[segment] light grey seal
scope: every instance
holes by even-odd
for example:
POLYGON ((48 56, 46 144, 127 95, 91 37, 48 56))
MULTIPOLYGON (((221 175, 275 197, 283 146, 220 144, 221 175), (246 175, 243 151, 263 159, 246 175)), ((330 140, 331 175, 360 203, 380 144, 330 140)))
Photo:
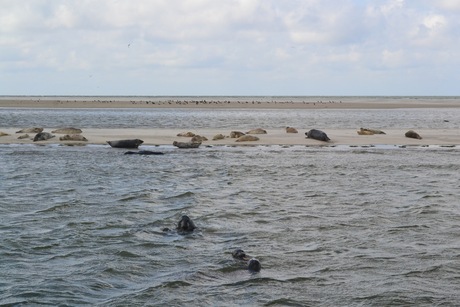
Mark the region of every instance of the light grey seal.
POLYGON ((56 137, 50 133, 46 132, 41 132, 36 134, 33 140, 34 142, 38 141, 42 141, 50 139, 54 137, 56 137))
POLYGON ((88 141, 85 137, 80 134, 68 134, 58 138, 62 141, 88 141))
POLYGON ((181 142, 175 141, 174 140, 173 145, 179 148, 198 148, 201 144, 201 142, 181 142))
POLYGON ((18 131, 15 132, 17 133, 39 133, 43 131, 44 129, 42 128, 34 127, 32 128, 25 128, 18 131))
POLYGON ((422 139, 422 138, 419 134, 412 130, 410 130, 406 132, 405 135, 405 136, 409 138, 422 139))
POLYGON ((253 141, 257 141, 260 139, 256 136, 250 135, 242 135, 244 136, 240 136, 235 142, 240 142, 253 141))
POLYGON ((131 149, 136 148, 143 143, 143 140, 137 139, 126 139, 128 140, 123 140, 107 141, 107 142, 111 147, 116 148, 124 148, 131 149))
POLYGON ((267 131, 263 129, 259 128, 255 129, 253 129, 245 133, 248 134, 267 134, 267 131))
POLYGON ((232 252, 232 254, 233 258, 244 261, 247 261, 247 267, 249 271, 255 272, 259 272, 261 269, 261 265, 259 260, 248 255, 241 249, 236 249, 236 250, 232 252))
POLYGON ((320 141, 324 141, 326 142, 330 141, 330 139, 325 132, 315 129, 312 129, 304 134, 308 136, 306 137, 309 138, 315 139, 320 141))
POLYGON ((52 133, 61 134, 78 134, 82 133, 82 130, 77 128, 69 127, 65 128, 63 128, 57 129, 52 131, 52 133))

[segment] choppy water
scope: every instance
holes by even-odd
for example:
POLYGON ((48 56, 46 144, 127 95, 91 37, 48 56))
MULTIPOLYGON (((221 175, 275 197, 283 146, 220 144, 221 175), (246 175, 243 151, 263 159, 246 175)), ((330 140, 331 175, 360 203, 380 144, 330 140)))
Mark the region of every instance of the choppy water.
MULTIPOLYGON (((181 150, 168 146, 142 148, 165 152, 162 156, 123 155, 124 151, 101 145, 70 147, 54 145, 0 145, 0 304, 18 306, 38 305, 163 306, 203 305, 222 306, 250 305, 281 306, 456 306, 460 300, 460 148, 382 146, 373 148, 281 146, 235 147, 218 146, 193 150, 181 150), (261 273, 250 273, 230 256, 234 248, 241 248, 261 261, 261 273), (186 236, 161 230, 166 227, 173 228, 182 214, 188 214, 200 228, 194 233, 186 236)), ((379 128, 458 128, 459 109, 363 110, 210 110, 173 109, 78 110, 0 109, 0 127, 54 127, 73 126, 83 128, 139 127, 168 128, 284 127, 353 128, 364 126, 379 128)))
POLYGON ((196 150, 179 150, 168 146, 146 148, 166 152, 163 156, 122 155, 124 151, 102 146, 68 147, 64 146, 0 145, 1 184, 0 191, 0 300, 1 304, 22 305, 182 306, 186 305, 345 306, 425 305, 456 306, 460 300, 460 169, 458 148, 417 148, 281 147, 277 146, 200 148, 196 150), (250 273, 230 256, 234 248, 242 248, 262 262, 261 273, 250 273), (193 218, 199 229, 189 236, 162 232, 163 227, 172 228, 183 213, 193 218))

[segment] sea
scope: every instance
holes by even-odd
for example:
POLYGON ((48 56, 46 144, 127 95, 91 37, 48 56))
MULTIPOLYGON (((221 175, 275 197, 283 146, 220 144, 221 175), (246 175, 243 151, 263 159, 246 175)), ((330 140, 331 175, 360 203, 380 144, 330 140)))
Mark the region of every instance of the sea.
MULTIPOLYGON (((202 146, 197 149, 179 149, 169 145, 141 147, 164 155, 125 155, 126 150, 111 148, 107 145, 65 146, 56 145, 2 144, 0 151, 0 306, 459 306, 460 300, 460 146, 278 146, 202 146), (234 249, 241 249, 261 262, 261 272, 249 272, 245 262, 231 258, 234 249), (198 227, 191 234, 178 233, 175 228, 182 215, 188 215, 198 227)), ((33 126, 95 128, 273 128, 289 126, 300 128, 407 128, 458 129, 460 125, 460 109, 371 109, 367 110, 211 109, 52 109, 0 108, 0 127, 24 128, 33 126)))

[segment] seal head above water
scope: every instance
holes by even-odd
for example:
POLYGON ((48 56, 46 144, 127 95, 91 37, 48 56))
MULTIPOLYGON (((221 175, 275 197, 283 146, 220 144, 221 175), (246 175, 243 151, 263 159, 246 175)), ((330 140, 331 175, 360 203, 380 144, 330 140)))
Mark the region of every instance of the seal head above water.
POLYGON ((194 223, 187 215, 183 215, 178 223, 177 228, 178 231, 183 233, 192 232, 196 227, 194 223))
POLYGON ((259 272, 261 269, 261 265, 259 260, 248 255, 241 249, 237 249, 232 252, 232 254, 233 258, 244 261, 247 261, 247 267, 249 271, 254 272, 259 272))

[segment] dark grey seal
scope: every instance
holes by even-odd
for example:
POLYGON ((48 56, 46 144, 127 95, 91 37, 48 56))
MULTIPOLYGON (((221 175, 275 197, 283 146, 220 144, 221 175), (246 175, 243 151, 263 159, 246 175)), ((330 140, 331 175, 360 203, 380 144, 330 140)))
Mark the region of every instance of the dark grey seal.
POLYGON ((144 150, 140 150, 138 151, 128 151, 123 154, 128 155, 162 155, 165 153, 161 152, 152 151, 144 150))
POLYGON ((412 130, 410 130, 406 132, 405 135, 405 136, 409 138, 422 139, 422 138, 419 134, 412 130))
POLYGON ((107 141, 107 143, 113 148, 123 148, 132 149, 136 148, 143 143, 143 140, 137 139, 127 139, 129 140, 125 140, 107 141))
POLYGON ((254 272, 259 272, 261 269, 261 265, 259 260, 248 255, 241 249, 236 249, 236 250, 232 252, 232 254, 233 258, 244 261, 247 261, 248 270, 254 272))
POLYGON ((326 142, 330 141, 330 139, 325 132, 315 129, 312 129, 304 134, 309 138, 315 139, 320 141, 324 141, 326 142))
POLYGON ((194 223, 187 215, 183 215, 178 223, 177 228, 175 229, 177 229, 179 233, 185 233, 192 232, 196 227, 194 223))
POLYGON ((50 133, 46 132, 41 132, 36 134, 33 140, 34 142, 38 141, 42 141, 47 140, 51 138, 56 137, 50 133))

